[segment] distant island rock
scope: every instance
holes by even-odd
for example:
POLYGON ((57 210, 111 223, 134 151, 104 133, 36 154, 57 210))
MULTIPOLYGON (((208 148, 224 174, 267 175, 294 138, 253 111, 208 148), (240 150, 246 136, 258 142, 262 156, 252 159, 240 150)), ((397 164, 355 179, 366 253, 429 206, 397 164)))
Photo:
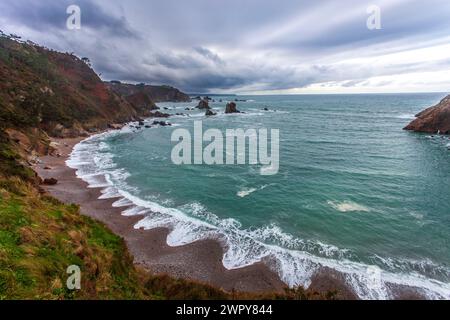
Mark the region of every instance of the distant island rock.
POLYGON ((416 115, 416 119, 403 129, 407 130, 419 132, 433 133, 450 134, 450 94, 439 103, 435 106, 429 108, 423 111, 416 115))

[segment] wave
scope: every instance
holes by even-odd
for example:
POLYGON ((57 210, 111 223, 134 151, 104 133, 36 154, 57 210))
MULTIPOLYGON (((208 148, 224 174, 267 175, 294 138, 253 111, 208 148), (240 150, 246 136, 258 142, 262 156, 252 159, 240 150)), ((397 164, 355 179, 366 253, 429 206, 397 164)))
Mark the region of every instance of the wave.
POLYGON ((351 201, 335 202, 337 201, 327 201, 327 204, 331 206, 332 208, 336 210, 344 213, 349 212, 357 212, 355 211, 364 212, 370 212, 371 210, 367 207, 356 203, 351 201))
POLYGON ((260 190, 264 190, 266 188, 270 186, 271 185, 264 185, 258 188, 245 188, 237 192, 237 196, 242 198, 246 197, 255 192, 260 190))
MULTIPOLYGON (((416 271, 400 272, 395 268, 389 269, 387 262, 379 263, 388 270, 381 269, 375 263, 381 259, 374 261, 374 265, 354 261, 352 252, 335 246, 315 241, 300 239, 286 233, 274 224, 259 228, 246 229, 235 219, 222 219, 210 212, 199 203, 189 203, 179 207, 167 207, 155 201, 146 200, 136 196, 138 191, 125 183, 129 173, 121 168, 117 168, 113 161, 113 157, 104 141, 107 136, 118 134, 122 132, 114 132, 91 137, 76 145, 67 163, 68 166, 77 170, 77 176, 86 181, 91 187, 101 185, 102 189, 102 199, 111 198, 118 199, 113 205, 118 207, 127 206, 122 214, 126 216, 138 215, 144 217, 135 225, 136 229, 151 229, 164 227, 170 230, 167 240, 168 246, 180 246, 204 239, 217 239, 224 247, 223 265, 228 269, 235 269, 251 265, 262 261, 275 271, 286 284, 292 287, 297 286, 309 287, 314 274, 323 268, 331 268, 341 273, 345 281, 361 299, 390 299, 394 297, 392 286, 407 286, 415 288, 429 299, 450 299, 450 284, 426 277, 416 271)), ((333 203, 339 209, 366 209, 352 204, 333 203)))
POLYGON ((237 192, 237 196, 242 198, 246 197, 251 194, 257 191, 259 189, 253 188, 249 188, 251 189, 244 189, 240 191, 237 192))
POLYGON ((414 114, 410 114, 406 113, 408 114, 400 114, 395 116, 395 118, 402 119, 412 120, 416 118, 416 115, 414 114))

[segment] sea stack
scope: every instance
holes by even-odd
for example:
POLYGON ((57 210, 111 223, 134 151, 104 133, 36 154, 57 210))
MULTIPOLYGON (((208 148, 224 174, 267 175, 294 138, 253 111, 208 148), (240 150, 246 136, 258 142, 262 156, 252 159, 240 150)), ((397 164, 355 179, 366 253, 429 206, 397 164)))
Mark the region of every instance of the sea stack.
POLYGON ((403 129, 419 132, 433 133, 450 134, 450 94, 438 104, 423 111, 416 115, 416 119, 413 121, 406 127, 403 129))
POLYGON ((195 107, 202 110, 205 109, 210 109, 209 103, 207 99, 201 99, 197 107, 195 107))
POLYGON ((226 107, 225 113, 228 114, 237 113, 241 113, 238 109, 237 111, 237 107, 236 103, 232 102, 231 102, 227 104, 226 107))

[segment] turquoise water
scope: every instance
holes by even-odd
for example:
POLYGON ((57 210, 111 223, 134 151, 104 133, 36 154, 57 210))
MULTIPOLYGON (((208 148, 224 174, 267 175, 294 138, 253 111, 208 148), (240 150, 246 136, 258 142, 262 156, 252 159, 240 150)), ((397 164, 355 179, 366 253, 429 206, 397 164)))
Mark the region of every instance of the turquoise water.
POLYGON ((115 205, 136 205, 123 214, 141 214, 143 218, 136 227, 149 229, 165 225, 173 230, 168 239, 169 245, 181 245, 205 238, 215 238, 222 242, 227 250, 223 263, 228 268, 238 268, 261 260, 265 261, 290 285, 308 285, 312 275, 322 266, 331 267, 343 273, 348 283, 361 298, 392 298, 390 283, 417 287, 431 298, 450 298, 450 152, 446 146, 450 138, 407 132, 401 129, 413 119, 414 114, 439 101, 445 94, 241 96, 248 102, 238 102, 238 108, 246 114, 224 115, 225 102, 211 104, 220 115, 206 119, 201 111, 185 111, 185 107, 194 107, 196 103, 165 103, 159 105, 170 108, 169 113, 188 113, 191 117, 175 116, 169 120, 174 126, 136 130, 131 128, 93 138, 76 147, 70 165, 79 169, 78 174, 93 185, 105 187, 105 198, 120 194, 124 198, 115 205), (192 133, 194 120, 203 120, 203 129, 264 128, 280 130, 280 172, 273 176, 260 176, 260 166, 240 165, 188 165, 176 166, 171 161, 171 133, 178 128, 188 128, 192 133), (267 106, 271 111, 262 111, 267 106))

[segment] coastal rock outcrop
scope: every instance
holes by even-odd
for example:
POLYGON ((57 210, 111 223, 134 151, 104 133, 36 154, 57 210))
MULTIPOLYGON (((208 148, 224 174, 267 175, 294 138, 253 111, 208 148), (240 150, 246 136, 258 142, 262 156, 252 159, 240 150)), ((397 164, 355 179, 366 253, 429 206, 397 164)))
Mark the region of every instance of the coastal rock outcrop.
POLYGON ((228 114, 237 113, 241 113, 238 109, 237 111, 237 107, 236 103, 232 102, 231 102, 227 104, 226 107, 225 113, 228 114))
POLYGON ((137 93, 127 96, 124 97, 126 101, 133 105, 141 114, 145 114, 145 112, 156 110, 160 110, 159 109, 156 105, 145 93, 141 92, 135 92, 137 93))
POLYGON ((159 111, 155 111, 157 112, 150 113, 149 116, 149 117, 158 118, 169 118, 170 116, 170 114, 163 113, 159 111))
POLYGON ((433 133, 450 134, 450 94, 438 104, 423 111, 416 115, 416 119, 413 121, 406 127, 403 129, 419 132, 433 133))
POLYGON ((204 99, 201 99, 197 107, 196 108, 201 110, 206 109, 210 109, 210 108, 208 100, 204 99))
POLYGON ((205 114, 205 116, 214 116, 218 114, 209 109, 208 108, 205 114))
POLYGON ((108 124, 108 127, 109 129, 118 130, 122 129, 124 126, 124 124, 108 124))
POLYGON ((171 126, 171 123, 170 123, 163 121, 155 121, 154 120, 153 125, 159 125, 164 127, 167 126, 171 126))
POLYGON ((1 57, 8 57, 0 60, 0 72, 3 80, 0 87, 0 123, 2 128, 33 128, 44 131, 50 136, 63 138, 85 136, 92 132, 106 129, 110 123, 123 123, 132 121, 145 114, 140 105, 136 107, 109 89, 86 61, 70 53, 62 53, 28 42, 22 42, 0 34, 0 47, 1 57))

